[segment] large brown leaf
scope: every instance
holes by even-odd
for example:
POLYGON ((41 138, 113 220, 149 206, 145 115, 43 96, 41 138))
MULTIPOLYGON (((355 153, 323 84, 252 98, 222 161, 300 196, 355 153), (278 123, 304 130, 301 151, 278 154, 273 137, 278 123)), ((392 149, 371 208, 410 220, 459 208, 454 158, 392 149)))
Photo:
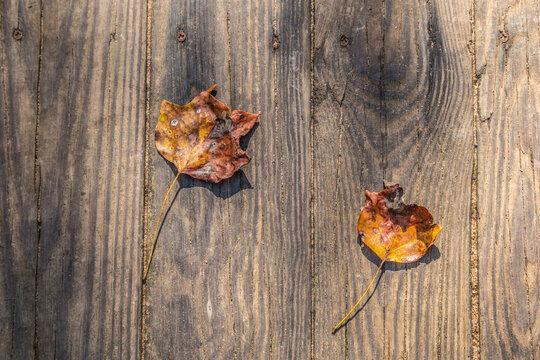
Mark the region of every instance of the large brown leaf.
POLYGON ((202 92, 184 107, 165 100, 161 103, 161 112, 155 130, 155 139, 156 147, 163 157, 174 164, 180 172, 201 180, 216 183, 233 175, 235 171, 250 161, 249 156, 240 148, 239 141, 240 137, 246 135, 254 125, 259 115, 237 110, 232 111, 229 115, 230 108, 212 96, 215 85, 208 90, 202 92), (226 113, 225 117, 221 118, 224 111, 226 113))
POLYGON ((180 106, 166 100, 162 101, 159 118, 155 130, 155 143, 157 149, 163 157, 174 164, 178 170, 178 174, 169 188, 163 201, 154 234, 153 242, 143 280, 146 281, 157 238, 159 225, 165 204, 173 186, 181 173, 188 174, 195 178, 209 182, 217 183, 224 179, 231 177, 239 168, 249 162, 250 158, 241 148, 239 144, 240 137, 246 135, 252 128, 260 115, 237 110, 230 112, 230 108, 215 98, 212 94, 216 85, 207 90, 202 92, 186 105, 180 106))

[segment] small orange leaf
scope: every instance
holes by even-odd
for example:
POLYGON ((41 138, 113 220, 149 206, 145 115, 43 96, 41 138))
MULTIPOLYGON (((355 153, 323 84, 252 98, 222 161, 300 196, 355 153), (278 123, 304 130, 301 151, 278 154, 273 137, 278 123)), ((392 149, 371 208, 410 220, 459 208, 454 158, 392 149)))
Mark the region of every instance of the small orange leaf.
POLYGON ((386 262, 409 263, 414 262, 422 258, 433 243, 438 233, 441 229, 439 225, 433 223, 433 218, 426 208, 415 204, 407 205, 403 204, 402 199, 403 190, 398 184, 390 185, 380 192, 365 191, 366 201, 359 218, 357 227, 361 240, 382 260, 386 257, 386 262))
POLYGON ((201 180, 216 183, 233 175, 235 171, 250 161, 249 156, 240 148, 239 141, 240 137, 246 135, 254 125, 259 115, 236 110, 229 114, 230 108, 212 96, 215 85, 208 90, 202 92, 189 103, 183 106, 177 105, 166 100, 162 102, 160 116, 155 131, 155 139, 156 147, 163 157, 174 164, 180 172, 201 180), (223 112, 227 113, 224 119, 221 118, 223 112))
POLYGON ((402 200, 403 190, 398 184, 389 184, 384 182, 385 189, 380 192, 365 191, 366 201, 360 215, 357 227, 360 239, 382 260, 372 280, 361 297, 348 313, 332 330, 333 334, 337 332, 362 301, 373 284, 385 262, 409 263, 417 261, 425 255, 428 249, 433 243, 437 235, 441 229, 439 225, 433 223, 433 218, 426 208, 415 204, 405 205, 402 200))

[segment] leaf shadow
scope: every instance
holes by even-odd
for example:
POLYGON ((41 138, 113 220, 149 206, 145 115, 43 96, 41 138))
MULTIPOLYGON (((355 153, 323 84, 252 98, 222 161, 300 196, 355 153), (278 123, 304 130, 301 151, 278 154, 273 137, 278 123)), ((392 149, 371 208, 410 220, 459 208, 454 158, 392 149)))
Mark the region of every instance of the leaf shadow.
POLYGON ((257 121, 249 132, 245 135, 241 137, 240 138, 239 143, 242 150, 246 151, 247 148, 251 139, 255 133, 257 129, 260 125, 258 121, 257 121))
MULTIPOLYGON (((186 189, 198 187, 204 188, 210 190, 217 198, 226 199, 246 189, 253 189, 253 187, 249 180, 241 169, 240 169, 235 172, 231 178, 225 179, 218 183, 210 183, 192 178, 188 175, 183 174, 179 177, 178 182, 180 186, 179 189, 186 189)), ((165 160, 175 177, 178 173, 177 168, 159 154, 165 160)))
MULTIPOLYGON (((406 263, 408 264, 401 263, 387 262, 384 267, 385 271, 399 271, 405 269, 413 269, 417 267, 422 263, 424 264, 428 264, 439 259, 441 255, 439 250, 434 243, 428 250, 426 254, 419 260, 413 263, 406 263)), ((381 260, 379 258, 369 247, 359 241, 361 244, 361 249, 363 254, 369 261, 378 266, 381 260)))

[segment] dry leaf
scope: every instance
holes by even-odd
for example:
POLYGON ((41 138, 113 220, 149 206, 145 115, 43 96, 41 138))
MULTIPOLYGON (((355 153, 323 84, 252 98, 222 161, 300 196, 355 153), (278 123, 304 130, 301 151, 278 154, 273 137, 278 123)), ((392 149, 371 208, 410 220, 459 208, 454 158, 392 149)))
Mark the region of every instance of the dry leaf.
POLYGON ((382 260, 375 275, 362 296, 349 312, 334 328, 332 333, 336 332, 349 317, 357 307, 370 289, 385 262, 409 263, 417 261, 425 255, 428 249, 433 243, 437 235, 441 229, 439 225, 433 223, 433 218, 426 208, 415 204, 407 205, 402 202, 403 189, 397 184, 388 184, 384 182, 385 189, 380 192, 365 191, 366 201, 360 215, 357 226, 360 240, 364 243, 382 260))
POLYGON ((259 115, 236 110, 229 114, 230 109, 210 94, 215 89, 215 85, 208 90, 202 92, 189 103, 183 106, 177 105, 165 100, 161 103, 161 113, 155 131, 155 141, 157 149, 166 159, 174 164, 179 171, 201 180, 216 183, 233 175, 235 171, 250 161, 249 156, 240 148, 239 141, 240 137, 246 135, 254 125, 259 115), (227 113, 225 119, 220 119, 223 112, 227 113))
POLYGON ((426 208, 415 204, 405 205, 402 201, 403 189, 396 183, 387 187, 380 192, 365 191, 366 200, 358 221, 358 231, 360 238, 382 261, 385 257, 387 262, 410 263, 418 260, 425 255, 441 228, 433 222, 433 218, 426 208))
POLYGON ((164 206, 174 184, 182 172, 195 178, 209 182, 217 183, 224 179, 231 177, 239 168, 249 162, 250 158, 241 148, 239 144, 240 137, 246 135, 252 128, 260 115, 237 110, 230 112, 230 108, 215 98, 212 94, 216 85, 207 90, 202 92, 189 103, 182 106, 163 100, 158 121, 155 130, 155 141, 156 147, 163 157, 174 164, 179 171, 168 190, 162 205, 154 235, 153 242, 143 280, 146 280, 156 242, 159 225, 164 206), (222 113, 226 113, 223 119, 222 113))

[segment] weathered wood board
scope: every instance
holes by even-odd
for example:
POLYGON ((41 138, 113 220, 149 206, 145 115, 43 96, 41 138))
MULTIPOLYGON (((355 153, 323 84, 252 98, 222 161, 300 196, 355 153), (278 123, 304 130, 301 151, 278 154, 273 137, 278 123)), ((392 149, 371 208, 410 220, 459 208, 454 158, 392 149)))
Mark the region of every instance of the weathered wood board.
MULTIPOLYGON (((244 143, 253 161, 230 179, 213 186, 182 175, 174 193, 176 197, 164 221, 146 288, 145 352, 146 358, 305 358, 310 351, 310 235, 309 231, 310 155, 310 9, 307 1, 281 3, 272 1, 247 3, 242 1, 191 2, 162 1, 153 4, 151 74, 151 112, 157 116, 162 98, 181 104, 186 103, 202 90, 218 83, 217 97, 233 108, 253 112, 261 112, 260 123, 244 143), (184 43, 177 40, 177 31, 187 35, 184 43), (280 45, 274 49, 274 35, 279 39, 280 45)), ((161 202, 175 173, 150 146, 151 205, 153 210, 147 236, 151 240, 161 202)), ((153 127, 148 140, 153 144, 153 127)))
POLYGON ((47 359, 137 358, 140 353, 140 286, 143 195, 145 119, 144 114, 144 79, 145 59, 144 42, 145 7, 139 2, 25 2, 9 1, 2 4, 2 37, 3 118, 2 153, 8 167, 2 166, 2 204, 3 268, 2 301, 7 305, 2 307, 2 357, 22 359, 38 358, 47 359), (20 27, 24 35, 19 41, 12 40, 10 27, 20 27))
POLYGON ((173 0, 71 2, 7 0, 0 2, 0 268, 0 358, 240 359, 481 358, 540 359, 540 215, 539 39, 539 8, 535 1, 381 1, 173 0), (147 284, 140 281, 163 196, 177 173, 154 149, 154 128, 163 98, 182 105, 216 83, 217 97, 232 108, 261 113, 259 124, 241 143, 253 160, 232 178, 212 185, 181 175, 169 200, 147 284), (407 201, 427 206, 443 229, 426 258, 414 265, 387 264, 364 308, 334 336, 330 331, 361 295, 380 263, 370 251, 357 245, 356 224, 366 189, 381 190, 383 178, 403 185, 407 201))
POLYGON ((467 48, 470 30, 467 8, 458 1, 435 1, 427 3, 367 1, 361 5, 354 1, 344 2, 315 2, 314 110, 315 238, 314 358, 370 358, 385 359, 406 358, 431 359, 440 357, 462 359, 467 357, 470 351, 469 270, 469 232, 470 182, 473 161, 471 64, 467 48), (381 190, 383 178, 404 186, 406 200, 427 206, 443 229, 436 240, 436 244, 419 264, 403 265, 389 264, 367 306, 335 336, 330 336, 331 329, 356 302, 375 273, 379 263, 368 249, 361 250, 357 242, 356 220, 365 201, 364 189, 381 190))
POLYGON ((38 80, 40 37, 40 19, 39 10, 21 9, 17 6, 18 1, 5 1, 0 3, 0 82, 1 86, 0 107, 0 267, 0 353, 9 358, 24 359, 34 358, 35 293, 36 257, 38 237, 37 222, 37 185, 35 175, 35 137, 37 98, 36 88, 38 80), (15 38, 15 30, 23 29, 23 37, 20 41, 15 38))
POLYGON ((143 192, 141 187, 144 175, 144 80, 145 60, 144 41, 145 7, 138 1, 100 2, 72 1, 69 5, 58 2, 42 4, 42 32, 40 82, 40 109, 37 135, 38 153, 37 159, 41 172, 41 231, 38 264, 36 346, 39 358, 137 358, 139 354, 140 287, 143 192))
POLYGON ((478 90, 477 109, 478 145, 478 215, 480 314, 480 340, 482 357, 488 359, 502 358, 531 359, 540 359, 540 161, 540 129, 539 120, 540 88, 539 84, 540 60, 539 47, 540 41, 539 6, 537 1, 507 2, 477 1, 475 8, 475 64, 478 90))

